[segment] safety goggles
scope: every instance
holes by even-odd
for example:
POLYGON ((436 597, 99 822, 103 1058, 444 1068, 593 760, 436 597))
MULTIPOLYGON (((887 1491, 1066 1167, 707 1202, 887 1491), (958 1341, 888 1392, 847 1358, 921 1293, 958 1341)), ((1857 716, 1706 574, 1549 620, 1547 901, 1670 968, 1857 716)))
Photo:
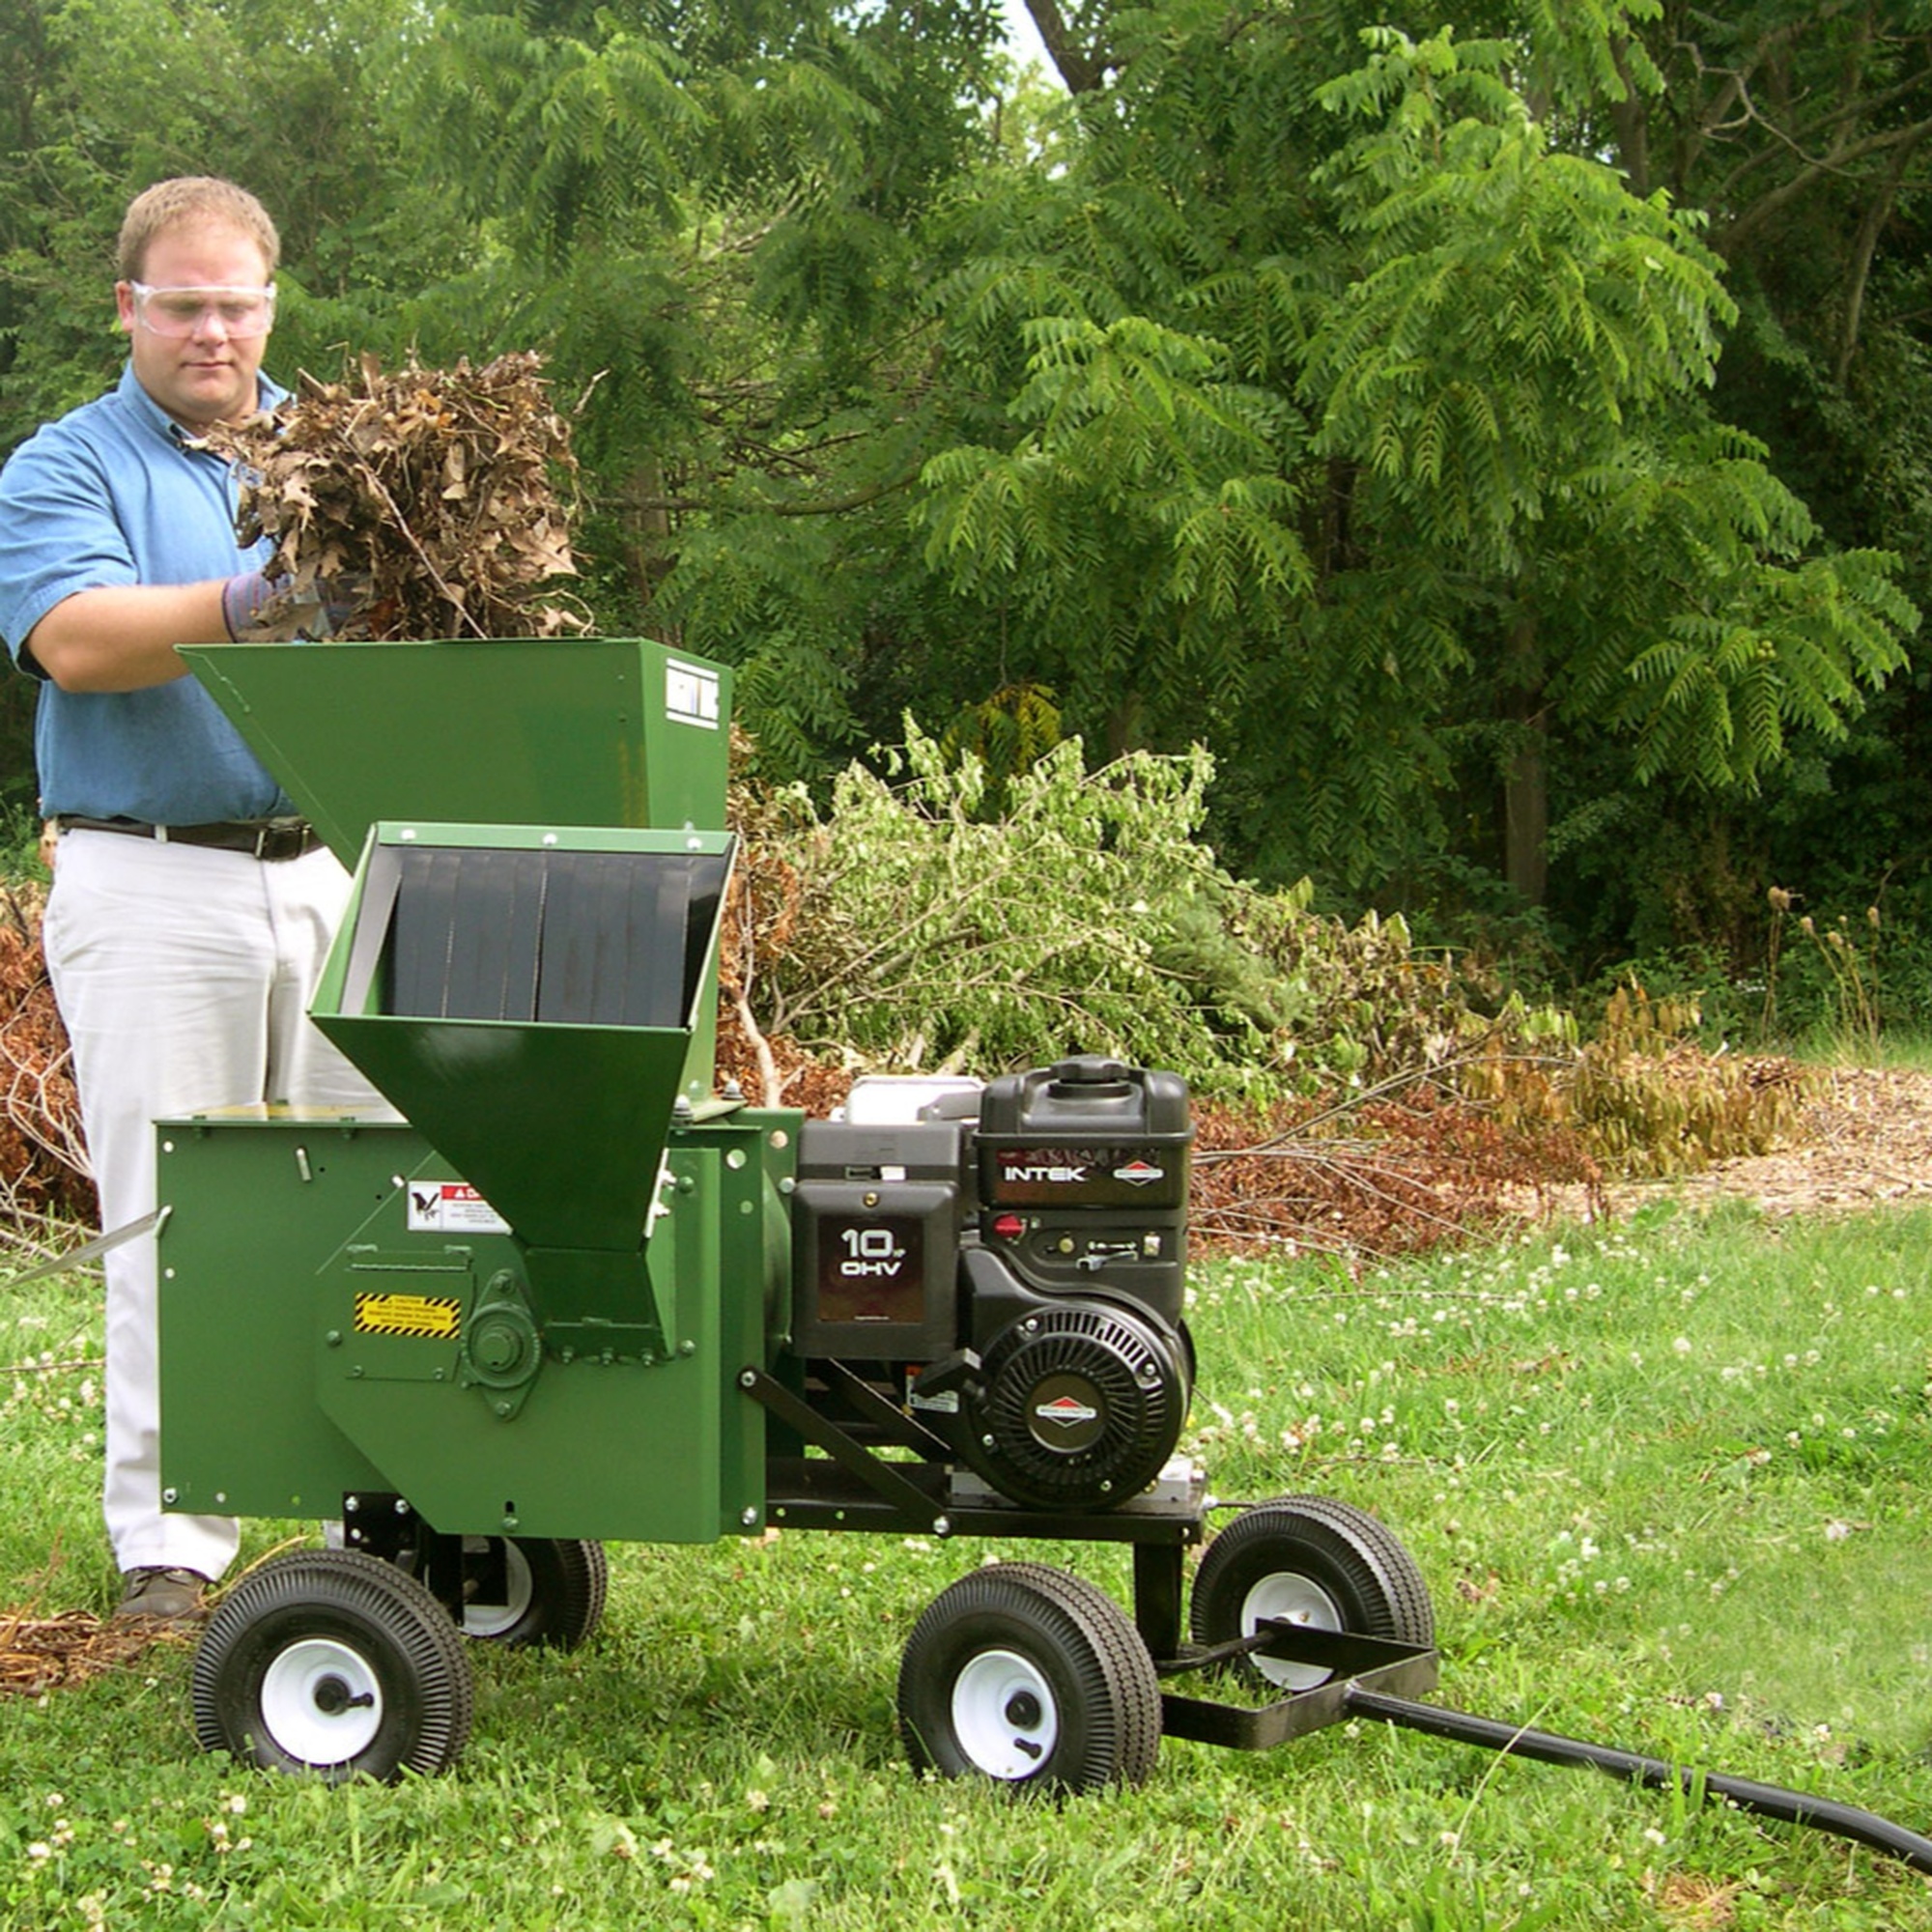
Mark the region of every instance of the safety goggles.
POLYGON ((231 338, 259 337, 269 332, 273 323, 276 295, 275 286, 156 287, 134 281, 130 285, 137 318, 154 335, 180 340, 197 334, 208 317, 231 338))

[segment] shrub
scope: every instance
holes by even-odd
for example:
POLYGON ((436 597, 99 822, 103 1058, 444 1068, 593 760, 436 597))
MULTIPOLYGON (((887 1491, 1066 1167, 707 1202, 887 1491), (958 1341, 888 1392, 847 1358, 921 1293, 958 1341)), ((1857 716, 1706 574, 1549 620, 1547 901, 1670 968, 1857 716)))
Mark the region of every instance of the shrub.
POLYGON ((1079 740, 1066 740, 1006 780, 1002 810, 987 815, 984 767, 973 756, 953 760, 909 723, 906 746, 888 754, 886 774, 849 766, 821 812, 802 789, 739 788, 734 818, 748 845, 742 895, 731 919, 725 973, 767 1035, 788 1034, 811 1051, 880 1070, 992 1072, 1094 1050, 1177 1069, 1204 1096, 1263 1101, 1338 1082, 1371 1083, 1406 1068, 1444 1064, 1498 1033, 1517 1040, 1562 1024, 1510 1001, 1488 1012, 1449 960, 1418 954, 1402 921, 1369 915, 1352 927, 1311 912, 1308 886, 1267 894, 1231 878, 1199 837, 1212 767, 1207 753, 1133 753, 1089 773, 1079 740))
POLYGON ((1207 1112, 1219 1107, 1223 1150, 1239 1143, 1233 1123, 1251 1120, 1255 1142, 1279 1142, 1285 1119, 1305 1122, 1304 1137, 1399 1138, 1391 1121, 1431 1122, 1405 1159, 1426 1169, 1429 1150, 1490 1148, 1477 1119, 1503 1139, 1483 1156, 1499 1185, 1614 1172, 1668 1175, 1768 1146, 1795 1122, 1801 1093, 1778 1062, 1728 1062, 1693 1048, 1694 1000, 1653 1001, 1634 983, 1611 996, 1598 1035, 1583 1045, 1572 1014, 1507 996, 1447 955, 1418 952, 1402 919, 1369 914, 1353 924, 1314 913, 1308 885, 1265 893, 1228 876, 1199 837, 1211 764, 1205 753, 1131 754, 1090 773, 1073 739, 1007 777, 999 810, 989 809, 983 766, 972 755, 953 759, 913 724, 883 774, 850 766, 821 811, 801 788, 735 787, 733 816, 746 847, 726 928, 724 978, 734 1034, 766 1049, 761 1081, 768 1099, 799 1097, 798 1081, 815 1061, 851 1070, 997 1072, 1094 1050, 1180 1072, 1207 1112), (1297 1112, 1289 1104, 1319 1094, 1325 1104, 1297 1112), (770 1047, 784 1040, 784 1071, 770 1047))

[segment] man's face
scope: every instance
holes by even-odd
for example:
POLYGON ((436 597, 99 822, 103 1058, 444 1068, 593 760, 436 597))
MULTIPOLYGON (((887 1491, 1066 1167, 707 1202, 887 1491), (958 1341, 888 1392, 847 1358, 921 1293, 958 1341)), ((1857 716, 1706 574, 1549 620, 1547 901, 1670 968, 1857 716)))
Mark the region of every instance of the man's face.
MULTIPOLYGON (((161 335, 142 322, 132 283, 123 281, 115 286, 121 325, 129 334, 135 379, 158 406, 186 426, 202 428, 218 420, 241 420, 258 408, 257 376, 267 340, 266 334, 240 337, 229 332, 215 304, 205 305, 187 335, 161 335)), ((139 280, 156 290, 259 289, 270 281, 270 269, 259 244, 242 231, 223 221, 195 220, 163 230, 148 246, 139 280)))

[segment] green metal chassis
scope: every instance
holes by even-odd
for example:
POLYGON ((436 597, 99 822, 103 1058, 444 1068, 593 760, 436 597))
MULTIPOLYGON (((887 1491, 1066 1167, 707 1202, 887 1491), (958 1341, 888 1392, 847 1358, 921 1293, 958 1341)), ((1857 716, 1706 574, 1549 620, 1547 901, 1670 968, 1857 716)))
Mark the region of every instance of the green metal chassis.
MULTIPOLYGON (((1184 1554, 1204 1538, 1207 1503, 1199 1482, 1097 1514, 1024 1511, 957 1475, 940 1443, 856 1373, 820 1363, 810 1397, 783 1348, 789 1309, 788 1196, 799 1115, 724 1106, 672 1126, 647 1264, 670 1346, 652 1361, 587 1351, 546 1358, 524 1400, 507 1407, 465 1355, 464 1335, 501 1279, 524 1267, 521 1246, 408 1122, 270 1108, 241 1109, 160 1122, 162 1479, 168 1508, 274 1519, 419 1520, 432 1533, 698 1544, 779 1528, 1114 1543, 1131 1550, 1134 1622, 1163 1673, 1202 1666, 1183 1640, 1184 1554), (412 1197, 439 1201, 452 1191, 469 1228, 412 1226, 412 1197)), ((1298 1697, 1254 1711, 1168 1693, 1163 1701, 1172 1732, 1255 1749, 1337 1720, 1335 1698, 1298 1697)), ((1350 1638, 1344 1667, 1389 1691, 1424 1691, 1435 1684, 1434 1652, 1350 1638)), ((1327 1662, 1338 1639, 1294 1632, 1261 1646, 1327 1662)))

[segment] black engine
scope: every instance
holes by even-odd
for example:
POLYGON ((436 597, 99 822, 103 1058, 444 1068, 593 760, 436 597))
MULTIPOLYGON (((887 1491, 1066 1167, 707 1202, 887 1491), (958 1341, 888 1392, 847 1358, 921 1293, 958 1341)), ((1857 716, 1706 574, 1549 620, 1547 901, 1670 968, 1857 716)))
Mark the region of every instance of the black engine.
POLYGON ((1085 1056, 928 1102, 909 1120, 808 1122, 802 1130, 794 1218, 792 1352, 892 1375, 896 1398, 996 1492, 1028 1509, 1077 1512, 1109 1509, 1146 1490, 1172 1455, 1187 1412, 1194 1368, 1182 1318, 1190 1122, 1185 1086, 1176 1075, 1085 1056))

